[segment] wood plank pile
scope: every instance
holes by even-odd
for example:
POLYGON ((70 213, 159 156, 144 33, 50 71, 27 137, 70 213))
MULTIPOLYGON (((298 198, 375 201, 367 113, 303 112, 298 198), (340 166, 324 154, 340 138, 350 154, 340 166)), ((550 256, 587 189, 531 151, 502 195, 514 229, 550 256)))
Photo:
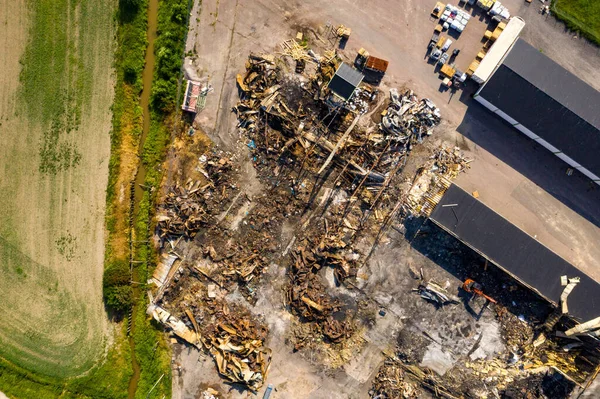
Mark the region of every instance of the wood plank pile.
POLYGON ((293 39, 289 39, 281 43, 280 46, 282 49, 282 54, 291 57, 294 61, 298 61, 303 60, 301 61, 313 62, 313 58, 309 55, 307 50, 305 46, 300 45, 297 41, 293 39))
POLYGON ((155 219, 157 223, 157 231, 161 240, 174 240, 180 237, 187 239, 193 238, 201 228, 211 225, 214 221, 215 214, 222 210, 225 200, 231 195, 238 191, 237 187, 232 182, 235 173, 229 154, 221 152, 212 152, 201 163, 199 168, 206 180, 194 180, 188 179, 185 184, 175 183, 168 190, 159 208, 155 219))
POLYGON ((231 308, 222 300, 210 300, 190 305, 185 302, 180 303, 181 317, 177 317, 159 306, 153 305, 148 306, 148 312, 159 322, 170 328, 179 338, 200 349, 204 349, 213 357, 220 375, 228 381, 245 385, 251 390, 255 392, 261 388, 267 377, 271 361, 271 350, 265 347, 265 341, 268 334, 268 329, 263 323, 255 318, 244 308, 231 308), (190 322, 184 323, 184 318, 190 322))
POLYGON ((451 180, 456 178, 458 174, 467 170, 470 166, 471 160, 466 159, 458 147, 449 147, 441 146, 434 150, 429 160, 419 171, 408 193, 407 199, 403 207, 404 213, 414 215, 429 216, 437 204, 451 184, 451 180))
MULTIPOLYGON (((318 330, 331 342, 339 342, 352 334, 352 328, 348 323, 340 321, 334 318, 334 313, 340 311, 341 304, 329 296, 317 273, 321 267, 330 266, 343 268, 344 259, 340 256, 326 251, 314 252, 302 246, 292 253, 293 262, 289 270, 290 283, 288 286, 286 303, 290 305, 294 313, 307 322, 313 322, 318 330)), ((300 349, 301 343, 297 343, 296 350, 300 349)))

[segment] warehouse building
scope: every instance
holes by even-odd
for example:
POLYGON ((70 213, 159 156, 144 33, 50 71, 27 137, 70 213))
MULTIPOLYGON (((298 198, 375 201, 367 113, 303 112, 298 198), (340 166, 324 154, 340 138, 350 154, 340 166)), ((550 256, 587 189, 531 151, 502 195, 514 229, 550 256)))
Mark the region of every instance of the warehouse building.
POLYGON ((561 276, 580 277, 580 282, 568 298, 568 309, 570 315, 580 321, 585 322, 600 316, 600 284, 584 272, 561 257, 547 247, 457 185, 452 184, 443 195, 429 217, 431 221, 510 275, 522 284, 528 287, 553 304, 558 306, 564 287, 561 282, 561 276))
POLYGON ((520 38, 499 63, 491 76, 482 86, 475 95, 475 100, 511 124, 517 129, 549 150, 568 164, 600 185, 600 93, 541 53, 520 38))

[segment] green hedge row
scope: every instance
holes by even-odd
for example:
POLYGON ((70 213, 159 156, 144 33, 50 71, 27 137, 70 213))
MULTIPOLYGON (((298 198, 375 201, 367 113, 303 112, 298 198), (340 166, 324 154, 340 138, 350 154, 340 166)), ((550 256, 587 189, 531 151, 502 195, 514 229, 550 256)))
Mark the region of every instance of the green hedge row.
POLYGON ((187 18, 189 7, 188 0, 166 0, 160 2, 158 21, 158 38, 155 43, 156 60, 155 71, 155 76, 152 89, 151 100, 154 111, 165 114, 175 111, 177 106, 177 90, 184 52, 187 29, 187 18))
MULTIPOLYGON (((142 150, 141 158, 146 168, 146 175, 144 183, 146 189, 135 216, 135 228, 137 240, 135 254, 137 274, 140 281, 147 281, 156 265, 158 255, 150 243, 154 228, 152 221, 162 177, 162 165, 170 139, 169 122, 178 117, 177 106, 178 85, 181 78, 181 71, 188 23, 187 18, 191 4, 186 0, 160 0, 158 11, 158 36, 155 42, 155 66, 151 94, 151 117, 150 128, 142 150)), ((151 398, 171 397, 171 371, 169 350, 162 327, 146 316, 147 299, 146 295, 141 295, 137 302, 134 318, 136 327, 134 332, 135 352, 141 369, 136 398, 143 398, 160 378, 160 382, 152 391, 151 398)), ((146 292, 145 287, 141 291, 146 292)))

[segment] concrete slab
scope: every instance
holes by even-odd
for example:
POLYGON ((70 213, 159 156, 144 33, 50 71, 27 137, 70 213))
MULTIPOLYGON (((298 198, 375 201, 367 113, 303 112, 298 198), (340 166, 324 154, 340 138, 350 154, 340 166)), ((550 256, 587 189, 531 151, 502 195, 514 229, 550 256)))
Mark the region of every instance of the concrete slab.
POLYGON ((440 375, 444 375, 449 370, 453 367, 457 360, 452 354, 444 351, 441 346, 435 343, 429 345, 420 364, 423 367, 427 367, 431 369, 440 375))
POLYGON ((597 377, 588 388, 588 389, 585 390, 581 396, 581 398, 587 398, 591 399, 600 398, 600 378, 597 377))

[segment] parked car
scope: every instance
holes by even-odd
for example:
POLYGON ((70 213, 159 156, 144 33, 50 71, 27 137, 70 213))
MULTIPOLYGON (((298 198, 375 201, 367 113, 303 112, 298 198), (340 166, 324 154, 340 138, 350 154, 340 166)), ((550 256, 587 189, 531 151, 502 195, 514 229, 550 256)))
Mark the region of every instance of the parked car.
POLYGON ((442 55, 442 51, 438 49, 436 49, 431 53, 430 58, 431 59, 435 61, 438 61, 442 55))
POLYGON ((443 65, 447 63, 449 59, 449 54, 445 52, 440 56, 440 57, 438 61, 439 64, 443 65))
POLYGON ((443 51, 441 52, 446 52, 450 47, 452 43, 452 40, 448 39, 447 38, 441 49, 443 51))

